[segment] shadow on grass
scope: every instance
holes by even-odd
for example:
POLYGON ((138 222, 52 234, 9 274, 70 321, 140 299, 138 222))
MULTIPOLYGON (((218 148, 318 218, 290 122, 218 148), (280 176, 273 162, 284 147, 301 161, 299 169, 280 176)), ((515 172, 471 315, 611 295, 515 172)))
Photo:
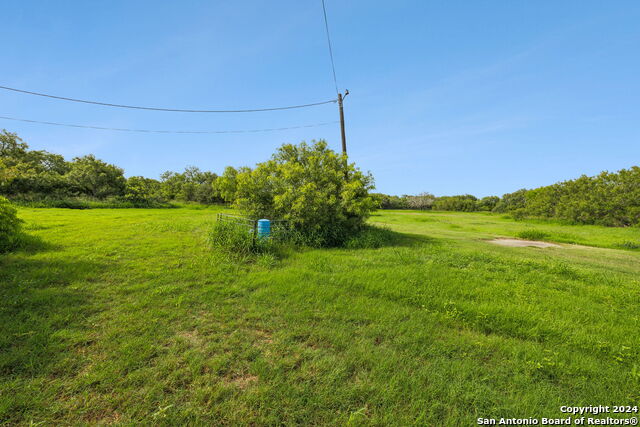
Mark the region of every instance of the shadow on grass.
POLYGON ((345 247, 348 249, 374 249, 386 247, 413 247, 417 246, 439 244, 438 240, 428 236, 417 234, 402 233, 390 230, 389 228, 369 225, 363 229, 363 231, 346 242, 345 247))
POLYGON ((12 252, 21 252, 29 254, 34 254, 40 252, 50 251, 57 250, 61 249, 61 246, 53 244, 44 240, 39 236, 35 236, 24 232, 20 234, 16 247, 12 252))
MULTIPOLYGON (((72 373, 74 364, 80 359, 75 351, 78 346, 86 345, 90 326, 87 319, 95 310, 90 291, 82 285, 95 279, 103 269, 102 264, 86 261, 66 261, 33 259, 20 253, 0 255, 0 350, 0 376, 26 379, 42 375, 63 375, 72 373)), ((31 242, 35 248, 39 244, 37 240, 31 242)))
POLYGON ((400 235, 400 243, 396 246, 402 246, 409 247, 425 245, 435 245, 440 244, 440 240, 435 238, 420 234, 401 233, 395 232, 400 235))

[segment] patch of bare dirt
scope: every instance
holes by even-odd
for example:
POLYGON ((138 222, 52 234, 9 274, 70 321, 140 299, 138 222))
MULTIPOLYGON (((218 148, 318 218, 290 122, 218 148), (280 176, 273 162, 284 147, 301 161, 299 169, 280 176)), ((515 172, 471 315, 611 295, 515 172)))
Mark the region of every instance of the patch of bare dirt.
POLYGON ((178 336, 179 336, 187 341, 190 345, 195 346, 199 346, 202 344, 202 340, 200 336, 197 331, 198 330, 194 330, 190 331, 184 331, 179 333, 178 336))
POLYGON ((553 247, 557 248, 561 248, 562 246, 552 243, 540 241, 536 241, 516 239, 500 238, 490 240, 487 242, 503 246, 514 247, 527 247, 548 248, 553 247))
POLYGON ((241 375, 235 375, 229 378, 226 378, 225 381, 226 383, 231 384, 242 390, 246 389, 249 386, 257 382, 258 381, 258 377, 254 375, 248 374, 243 374, 241 375))

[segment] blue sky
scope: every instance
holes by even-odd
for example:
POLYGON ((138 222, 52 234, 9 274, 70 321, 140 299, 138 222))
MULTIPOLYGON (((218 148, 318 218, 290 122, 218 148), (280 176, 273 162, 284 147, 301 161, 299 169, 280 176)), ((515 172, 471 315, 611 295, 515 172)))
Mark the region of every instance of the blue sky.
MULTIPOLYGON (((387 2, 326 0, 339 86, 351 90, 345 104, 350 159, 375 175, 378 191, 393 194, 413 194, 427 190, 437 195, 470 193, 483 196, 539 186, 605 170, 613 171, 640 163, 640 1, 399 1, 387 2)), ((324 30, 320 0, 268 1, 5 2, 0 6, 2 51, 0 85, 72 97, 119 103, 182 108, 236 108, 286 105, 320 101, 335 97, 324 30)), ((267 158, 281 143, 324 138, 339 151, 339 125, 266 133, 207 135, 156 135, 53 127, 0 120, 0 127, 16 132, 32 146, 71 157, 90 153, 124 168, 126 175, 157 177, 165 170, 180 170, 189 164, 220 173, 226 165, 252 165, 267 158)), ((0 91, 0 115, 29 119, 111 127, 186 130, 232 130, 295 126, 338 120, 337 107, 332 104, 301 110, 248 114, 185 114, 126 110, 71 103, 0 91)))

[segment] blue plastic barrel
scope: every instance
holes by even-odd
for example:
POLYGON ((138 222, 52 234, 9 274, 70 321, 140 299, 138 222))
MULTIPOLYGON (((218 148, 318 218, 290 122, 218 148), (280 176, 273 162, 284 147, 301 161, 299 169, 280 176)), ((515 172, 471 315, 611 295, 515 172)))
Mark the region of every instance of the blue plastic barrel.
POLYGON ((270 235, 270 220, 266 219, 261 219, 257 221, 257 232, 258 238, 262 239, 263 238, 268 238, 270 235))

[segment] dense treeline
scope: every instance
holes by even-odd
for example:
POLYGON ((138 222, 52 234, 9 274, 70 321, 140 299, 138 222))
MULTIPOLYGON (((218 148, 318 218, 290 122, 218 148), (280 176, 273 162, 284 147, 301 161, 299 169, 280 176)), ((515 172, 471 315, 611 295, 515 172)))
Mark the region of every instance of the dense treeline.
MULTIPOLYGON (((190 166, 181 173, 167 171, 158 180, 138 176, 125 178, 123 169, 88 155, 68 161, 61 156, 44 151, 33 150, 15 134, 3 130, 0 134, 0 194, 15 202, 49 206, 74 207, 88 207, 95 201, 106 202, 106 206, 139 207, 168 206, 170 202, 236 203, 238 195, 238 177, 247 177, 253 169, 227 167, 222 176, 190 166)), ((393 196, 377 193, 371 195, 377 207, 384 209, 408 209, 458 211, 490 211, 510 214, 517 218, 531 217, 560 219, 578 223, 617 226, 640 225, 640 167, 634 167, 614 173, 605 172, 593 177, 586 176, 552 185, 529 190, 523 189, 499 197, 491 196, 479 199, 470 194, 437 197, 429 193, 414 195, 393 196)))
POLYGON ((167 171, 162 174, 159 180, 137 176, 125 178, 123 169, 89 155, 75 158, 71 161, 66 161, 62 156, 44 151, 30 150, 28 145, 15 134, 3 130, 0 134, 0 194, 16 202, 32 203, 56 206, 81 207, 91 201, 105 201, 116 206, 162 206, 173 201, 195 202, 207 204, 223 202, 214 188, 214 181, 218 178, 215 173, 201 170, 195 167, 188 167, 181 173, 167 171))
POLYGON ((516 217, 536 217, 560 219, 578 223, 614 226, 621 226, 640 225, 640 167, 635 166, 628 169, 624 169, 614 173, 604 172, 592 177, 586 176, 552 185, 529 190, 524 189, 505 195, 494 209, 498 212, 510 212, 516 217))
POLYGON ((624 169, 615 173, 605 172, 593 177, 586 176, 552 185, 529 190, 523 189, 503 195, 503 197, 491 196, 479 199, 471 195, 462 195, 437 197, 427 193, 416 195, 391 196, 379 193, 374 195, 379 209, 411 209, 457 211, 491 211, 511 214, 516 218, 550 218, 585 224, 595 224, 611 226, 623 226, 640 225, 640 167, 635 166, 628 169, 624 169))
POLYGON ((496 196, 490 196, 479 199, 472 195, 461 195, 437 197, 429 193, 423 193, 414 196, 410 195, 397 196, 375 193, 373 195, 379 208, 384 209, 407 209, 430 210, 455 211, 464 211, 468 212, 477 211, 492 211, 501 199, 496 196))

